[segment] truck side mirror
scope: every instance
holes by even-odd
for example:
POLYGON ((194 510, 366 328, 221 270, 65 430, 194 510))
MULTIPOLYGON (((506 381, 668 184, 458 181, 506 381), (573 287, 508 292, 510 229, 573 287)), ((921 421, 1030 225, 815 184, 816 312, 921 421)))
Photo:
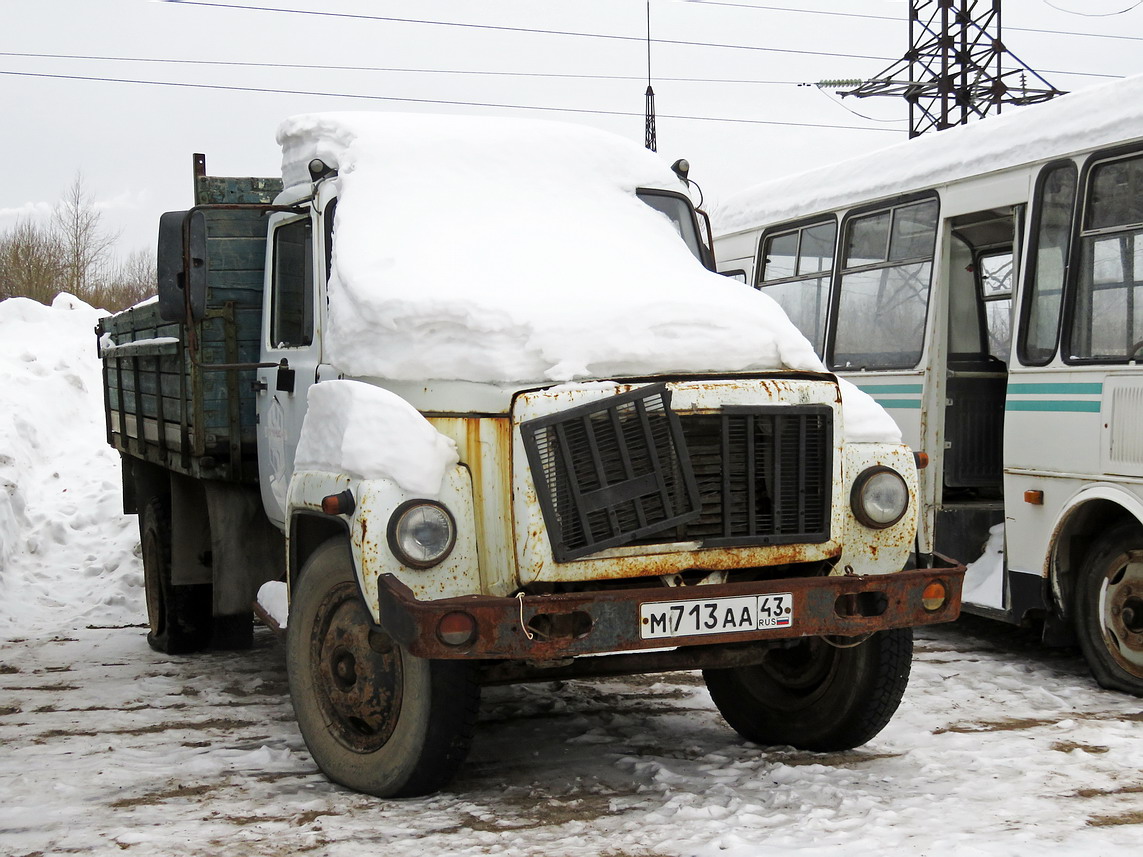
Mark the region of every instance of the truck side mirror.
POLYGON ((189 211, 166 212, 161 216, 159 226, 157 265, 159 306, 160 316, 167 321, 184 321, 189 316, 192 321, 201 320, 205 314, 208 268, 206 221, 203 212, 193 209, 189 211))

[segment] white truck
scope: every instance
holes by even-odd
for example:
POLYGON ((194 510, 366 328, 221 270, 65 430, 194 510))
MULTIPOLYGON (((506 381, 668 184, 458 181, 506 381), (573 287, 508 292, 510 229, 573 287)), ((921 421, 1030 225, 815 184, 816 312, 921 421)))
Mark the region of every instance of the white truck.
POLYGON ((158 298, 100 322, 109 442, 123 453, 124 511, 139 515, 152 648, 171 653, 250 645, 254 595, 267 581, 285 581, 290 599, 285 634, 291 697, 302 734, 319 767, 334 781, 379 796, 419 795, 438 789, 455 773, 469 747, 482 685, 699 668, 728 724, 751 741, 827 751, 861 745, 888 723, 907 684, 914 626, 954 619, 964 568, 938 557, 925 568, 909 568, 915 534, 917 477, 914 456, 880 406, 828 373, 772 300, 716 274, 680 169, 673 172, 655 154, 599 131, 557 123, 385 114, 310 114, 282 124, 283 179, 211 178, 195 155, 195 206, 162 216, 158 298))

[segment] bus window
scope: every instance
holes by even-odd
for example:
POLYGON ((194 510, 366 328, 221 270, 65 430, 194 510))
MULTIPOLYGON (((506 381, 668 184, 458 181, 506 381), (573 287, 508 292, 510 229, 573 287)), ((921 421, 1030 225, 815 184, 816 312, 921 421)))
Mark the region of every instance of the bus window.
POLYGON ((778 302, 794 324, 809 340, 818 354, 822 353, 830 278, 832 274, 837 227, 835 221, 831 220, 792 229, 764 237, 758 267, 759 275, 758 288, 778 302))
POLYGON ((1013 265, 1013 253, 1009 251, 981 254, 976 265, 980 295, 985 307, 985 323, 988 340, 988 353, 1006 364, 1009 358, 1011 338, 1011 317, 1013 265))
POLYGON ((1041 175, 1034 211, 1035 227, 1029 252, 1030 266, 1022 311, 1023 323, 1018 352, 1022 363, 1029 365, 1044 365, 1051 361, 1056 349, 1063 287, 1069 248, 1072 217, 1076 194, 1076 168, 1072 162, 1048 167, 1041 175))
POLYGON ((1143 345, 1143 266, 1143 158, 1136 157, 1097 165, 1091 172, 1084 226, 1080 240, 1080 267, 1070 326, 1069 357, 1077 361, 1124 362, 1135 357, 1143 345))
POLYGON ((929 296, 938 209, 936 199, 910 203, 850 219, 846 225, 845 252, 836 309, 836 319, 830 365, 834 369, 883 368, 913 368, 921 357, 929 296))

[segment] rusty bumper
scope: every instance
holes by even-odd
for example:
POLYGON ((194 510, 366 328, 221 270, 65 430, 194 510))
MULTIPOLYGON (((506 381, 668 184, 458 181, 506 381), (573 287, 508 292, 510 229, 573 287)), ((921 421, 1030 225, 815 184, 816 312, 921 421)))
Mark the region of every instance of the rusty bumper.
POLYGON ((776 640, 825 635, 856 638, 876 631, 951 621, 959 615, 965 567, 939 557, 935 567, 882 575, 803 578, 673 588, 647 587, 519 597, 468 596, 430 601, 417 600, 408 588, 389 575, 378 580, 381 623, 387 633, 417 657, 442 658, 557 660, 581 655, 776 640), (639 606, 663 601, 705 605, 717 599, 777 594, 792 594, 792 621, 789 626, 674 637, 643 638, 639 606), (925 605, 925 592, 933 583, 942 585, 947 596, 939 606, 925 605), (456 631, 471 619, 472 632, 465 638, 456 631))

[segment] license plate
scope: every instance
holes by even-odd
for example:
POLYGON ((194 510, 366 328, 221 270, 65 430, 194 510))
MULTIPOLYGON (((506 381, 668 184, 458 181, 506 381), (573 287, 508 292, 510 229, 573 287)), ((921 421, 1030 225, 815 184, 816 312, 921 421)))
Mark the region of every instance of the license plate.
POLYGON ((792 627, 794 619, 793 610, 793 598, 791 593, 775 593, 763 595, 681 601, 647 602, 640 604, 640 635, 642 639, 653 639, 718 634, 792 627))

